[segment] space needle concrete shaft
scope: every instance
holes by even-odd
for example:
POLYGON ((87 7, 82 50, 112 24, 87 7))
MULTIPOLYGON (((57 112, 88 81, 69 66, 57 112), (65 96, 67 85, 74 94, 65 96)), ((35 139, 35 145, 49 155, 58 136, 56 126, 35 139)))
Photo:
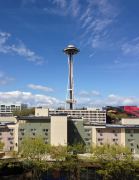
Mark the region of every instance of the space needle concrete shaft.
POLYGON ((74 97, 74 93, 73 89, 74 87, 73 72, 73 55, 77 54, 79 51, 74 45, 68 45, 68 47, 64 49, 64 52, 68 55, 69 71, 69 78, 68 76, 69 80, 69 83, 68 88, 69 98, 66 102, 69 104, 69 108, 72 109, 73 109, 73 105, 75 102, 74 97))

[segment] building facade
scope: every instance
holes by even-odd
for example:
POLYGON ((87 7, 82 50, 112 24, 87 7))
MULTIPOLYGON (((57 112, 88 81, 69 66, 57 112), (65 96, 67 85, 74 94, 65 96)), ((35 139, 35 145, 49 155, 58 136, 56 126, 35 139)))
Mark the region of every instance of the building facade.
POLYGON ((10 117, 6 118, 8 117, 3 117, 1 118, 0 116, 0 140, 3 144, 4 142, 4 146, 3 149, 5 152, 12 151, 18 151, 18 124, 16 118, 12 117, 12 118, 10 117))
POLYGON ((43 139, 46 144, 49 144, 57 146, 58 145, 67 145, 67 116, 63 116, 56 115, 58 116, 41 116, 35 117, 37 116, 31 117, 20 117, 18 120, 19 125, 18 132, 18 136, 19 146, 21 145, 22 141, 26 138, 30 138, 34 139, 37 137, 39 137, 43 139))
POLYGON ((81 109, 67 110, 49 110, 49 113, 50 115, 55 114, 66 113, 69 117, 78 118, 83 118, 84 122, 90 124, 105 124, 106 122, 106 111, 101 109, 95 108, 89 108, 85 109, 81 109))

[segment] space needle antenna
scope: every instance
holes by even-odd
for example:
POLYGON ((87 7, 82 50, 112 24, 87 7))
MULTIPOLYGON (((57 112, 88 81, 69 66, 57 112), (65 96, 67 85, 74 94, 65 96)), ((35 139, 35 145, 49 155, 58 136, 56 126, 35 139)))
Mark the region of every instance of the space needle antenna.
POLYGON ((73 104, 76 102, 74 98, 74 88, 73 90, 74 86, 73 71, 73 55, 77 54, 79 52, 79 48, 78 50, 74 45, 67 45, 69 46, 64 49, 65 54, 69 55, 68 56, 69 73, 68 78, 68 87, 67 91, 69 95, 67 101, 66 99, 66 103, 70 104, 69 105, 69 109, 73 110, 71 109, 73 109, 73 104))

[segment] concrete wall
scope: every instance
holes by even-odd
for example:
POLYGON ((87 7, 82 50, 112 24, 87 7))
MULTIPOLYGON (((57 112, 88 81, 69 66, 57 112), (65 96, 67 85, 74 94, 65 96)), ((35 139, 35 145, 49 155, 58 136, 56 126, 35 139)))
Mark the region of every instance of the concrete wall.
POLYGON ((63 145, 67 145, 67 116, 51 116, 51 132, 50 139, 51 145, 56 145, 54 146, 63 145))
POLYGON ((18 151, 18 124, 10 124, 8 125, 0 126, 0 141, 4 143, 4 147, 3 150, 6 151, 18 151))
MULTIPOLYGON (((9 130, 10 130, 8 133, 8 139, 9 137, 13 138, 13 145, 12 143, 13 149, 14 151, 18 151, 18 123, 17 123, 13 125, 7 125, 9 130)), ((9 146, 10 147, 11 147, 10 143, 9 146)))
POLYGON ((96 142, 98 145, 109 144, 121 144, 121 129, 119 128, 97 128, 96 133, 96 142))
POLYGON ((0 122, 12 122, 16 123, 17 121, 16 117, 0 117, 0 122))
POLYGON ((47 108, 35 108, 35 116, 48 116, 49 114, 49 109, 47 108))
POLYGON ((139 118, 123 118, 121 121, 122 124, 127 125, 139 125, 139 118))
POLYGON ((72 119, 68 119, 68 144, 72 145, 75 144, 86 144, 90 142, 88 141, 89 139, 86 132, 85 133, 85 129, 83 125, 83 119, 81 118, 70 118, 72 119), (86 143, 85 141, 86 139, 86 143))
POLYGON ((19 145, 20 145, 23 139, 28 138, 34 138, 39 137, 43 138, 43 139, 45 143, 50 143, 50 120, 44 119, 33 119, 29 120, 19 120, 18 137, 19 141, 19 145))
POLYGON ((125 128, 121 128, 121 145, 125 146, 125 128))
POLYGON ((127 128, 129 129, 125 129, 125 146, 129 148, 131 151, 132 152, 135 154, 139 154, 139 129, 135 128, 127 128))

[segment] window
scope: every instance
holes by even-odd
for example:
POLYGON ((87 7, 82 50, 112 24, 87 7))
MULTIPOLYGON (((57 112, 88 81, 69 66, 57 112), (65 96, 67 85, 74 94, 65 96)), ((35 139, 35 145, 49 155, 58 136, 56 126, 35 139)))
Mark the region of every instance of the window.
POLYGON ((131 152, 134 153, 135 151, 135 149, 133 148, 131 148, 131 152))
POLYGON ((132 143, 129 145, 134 146, 134 144, 132 143))
POLYGON ((48 138, 43 138, 44 140, 48 140, 48 138))
POLYGON ((100 136, 103 136, 102 132, 101 134, 100 132, 100 136))
POLYGON ((90 132, 92 130, 88 129, 85 129, 85 132, 90 132))
POLYGON ((89 138, 85 138, 85 141, 90 141, 90 139, 89 138))
POLYGON ((11 132, 10 131, 10 135, 13 136, 13 133, 11 132))
POLYGON ((14 149, 13 148, 11 145, 10 150, 10 151, 14 149))

